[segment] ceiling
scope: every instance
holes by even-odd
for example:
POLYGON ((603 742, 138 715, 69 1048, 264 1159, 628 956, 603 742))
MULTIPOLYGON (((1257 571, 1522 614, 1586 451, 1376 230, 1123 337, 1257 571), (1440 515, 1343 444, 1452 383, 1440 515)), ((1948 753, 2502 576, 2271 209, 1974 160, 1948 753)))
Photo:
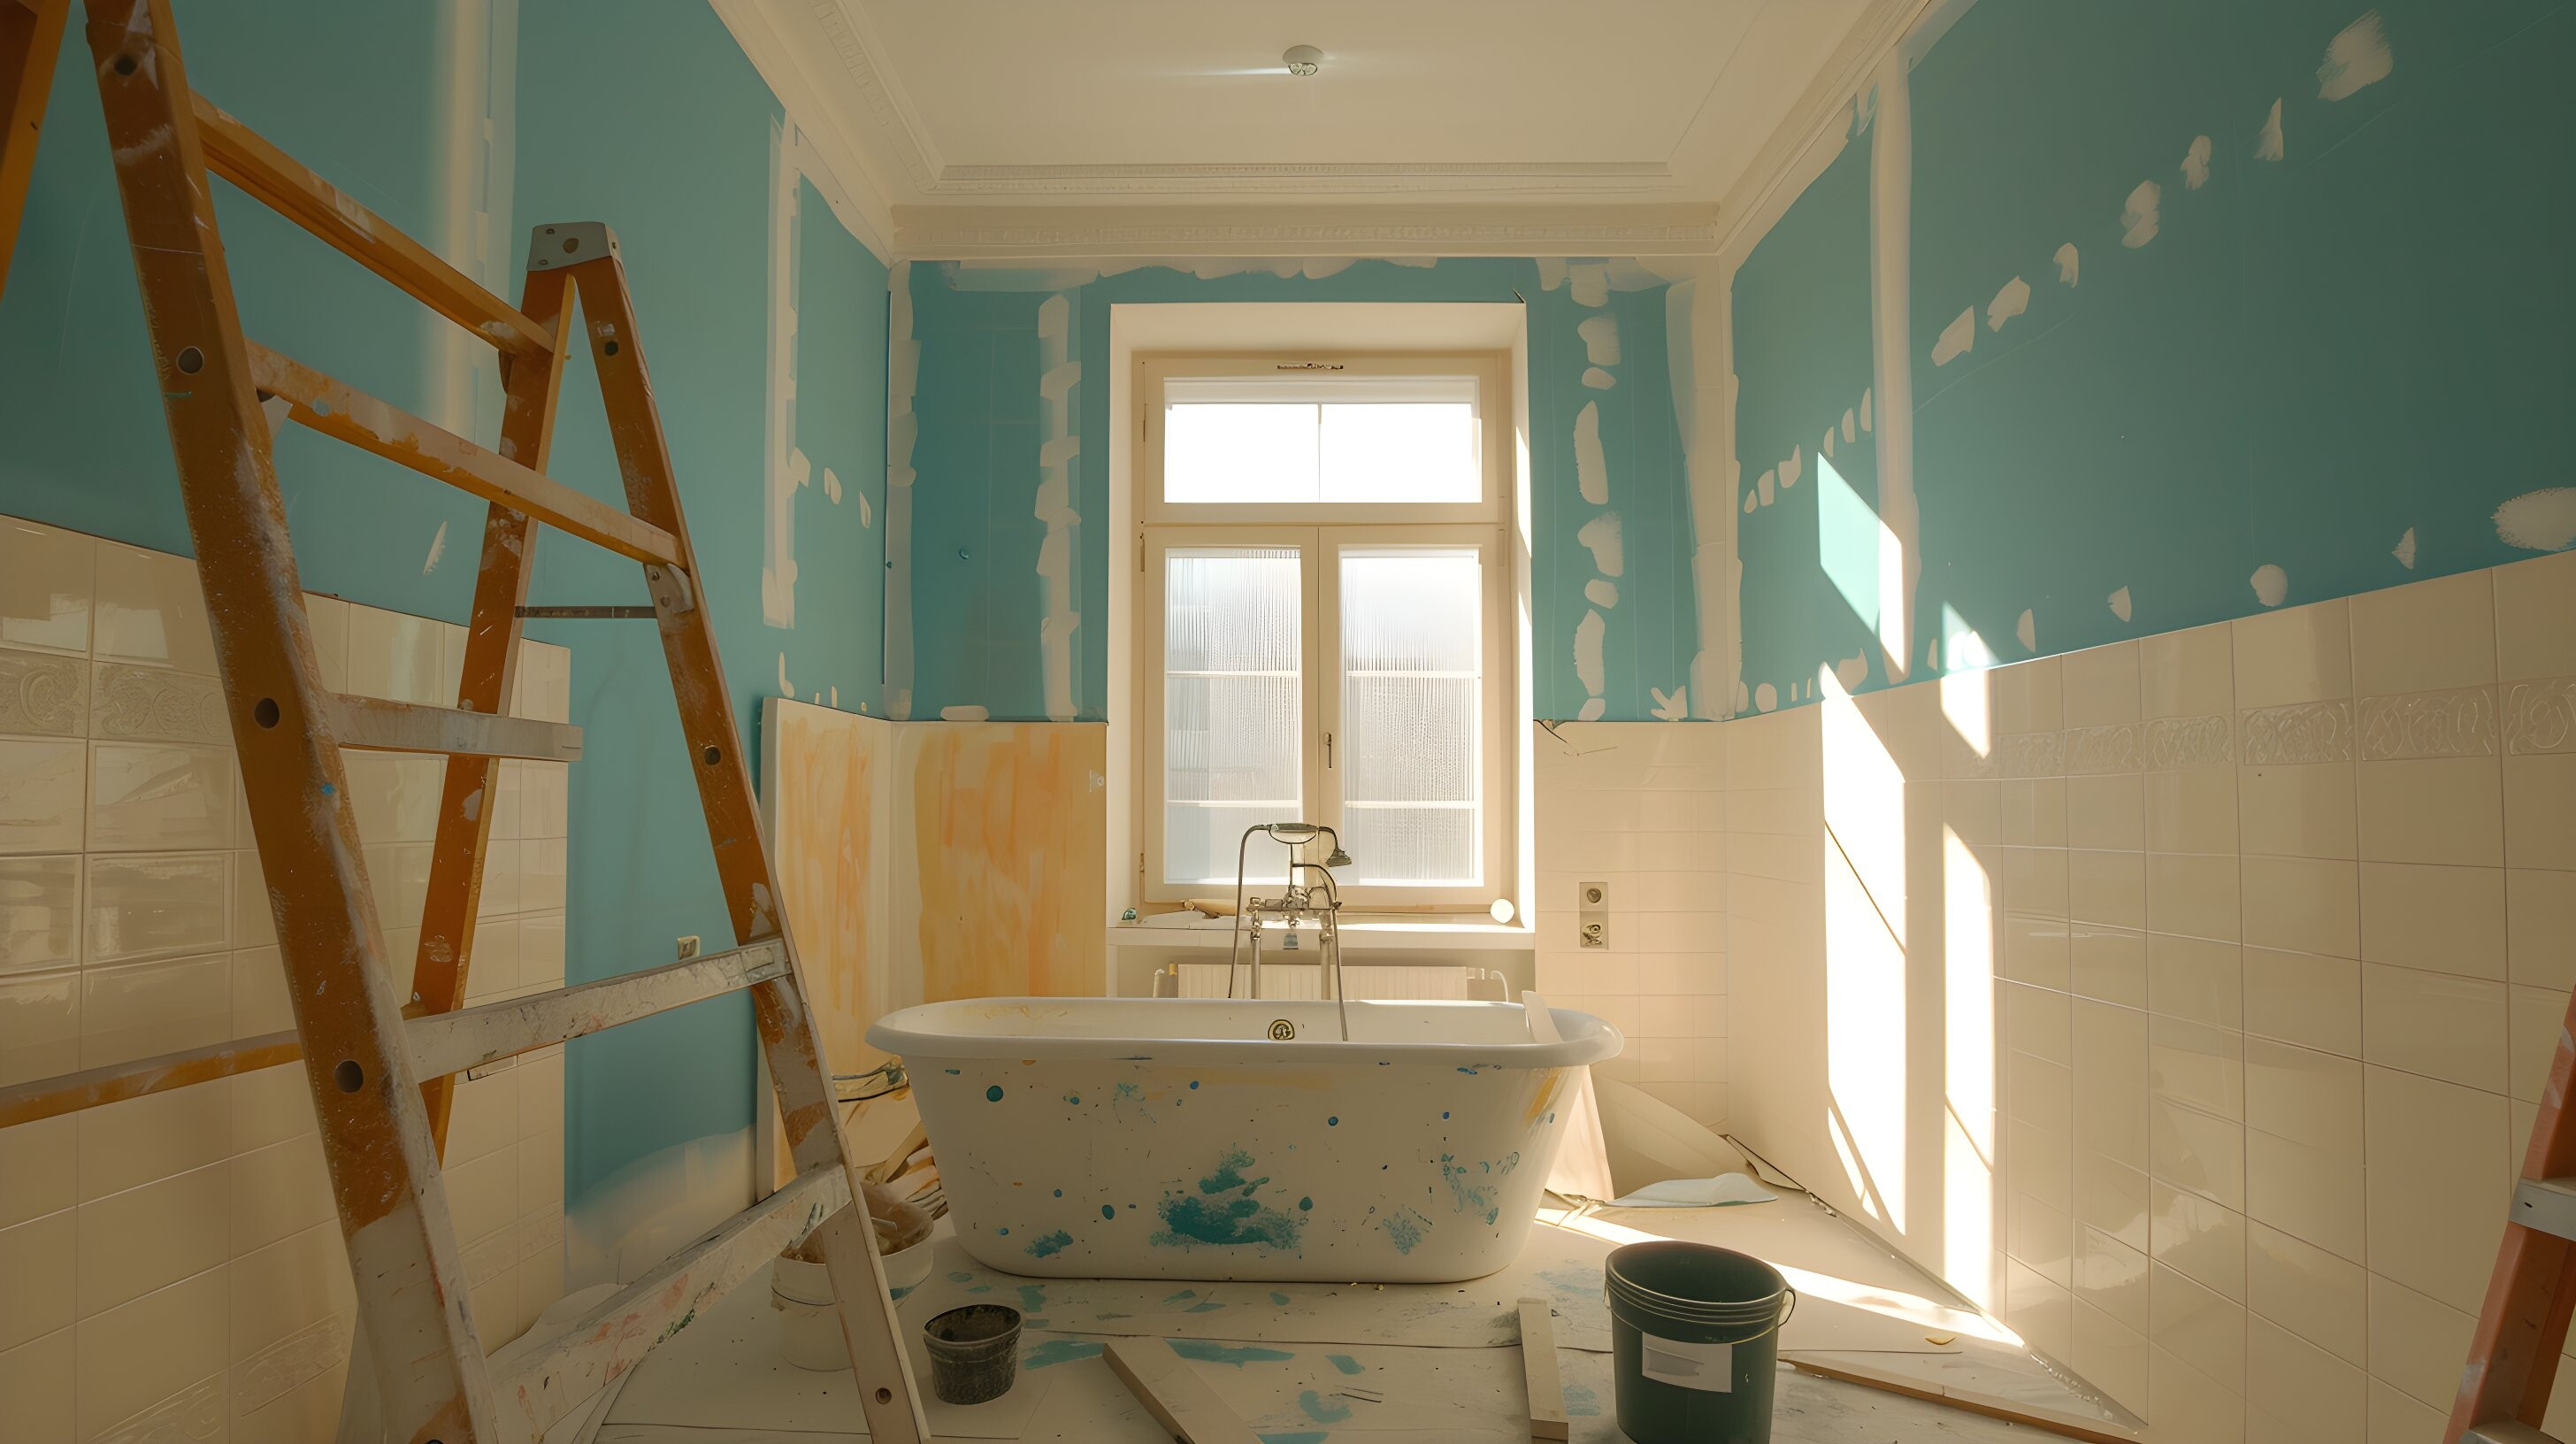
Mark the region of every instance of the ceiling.
POLYGON ((1446 250, 1440 227, 1526 250, 1632 240, 1631 253, 1710 247, 1718 207, 1793 120, 1812 124, 1816 95, 1901 0, 1216 0, 713 0, 858 212, 875 212, 905 254, 1111 252, 1139 247, 1362 246, 1411 238, 1446 250), (1301 43, 1324 51, 1319 75, 1289 76, 1280 54, 1301 43))

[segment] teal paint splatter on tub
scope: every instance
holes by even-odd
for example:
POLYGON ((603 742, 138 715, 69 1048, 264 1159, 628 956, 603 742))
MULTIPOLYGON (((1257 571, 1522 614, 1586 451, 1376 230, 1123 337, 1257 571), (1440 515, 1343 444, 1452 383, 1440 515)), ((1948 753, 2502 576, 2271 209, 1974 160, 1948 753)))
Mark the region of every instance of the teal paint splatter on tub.
POLYGON ((1479 1071, 1477 1068, 1461 1066, 1455 1070, 1459 1073, 1470 1076, 1477 1076, 1479 1071))
POLYGON ((1253 1164, 1252 1157, 1238 1146, 1221 1156, 1214 1171, 1198 1181, 1199 1197, 1181 1193, 1167 1197, 1159 1207, 1165 1227, 1150 1238, 1156 1246, 1185 1246, 1197 1243, 1225 1245, 1259 1244, 1282 1249, 1294 1249, 1304 1220, 1261 1203, 1252 1195, 1270 1179, 1266 1176, 1246 1180, 1243 1172, 1253 1164))
POLYGON ((1401 1209, 1384 1218, 1381 1225, 1400 1254, 1408 1254, 1420 1243, 1424 1230, 1431 1225, 1428 1220, 1408 1209, 1401 1209))
POLYGON ((1065 1101, 1070 1105, 1080 1106, 1081 1101, 1080 1095, 1073 1093, 1069 1093, 1064 1096, 1065 1101))
POLYGON ((1023 1312, 1030 1314, 1038 1313, 1046 1308, 1046 1294, 1045 1287, 1041 1285, 1022 1285, 1017 1290, 1023 1312))
POLYGON ((1339 1120, 1338 1116, 1328 1116, 1327 1122, 1329 1126, 1338 1126, 1339 1120))
POLYGON ((1193 1289, 1185 1289, 1166 1298, 1163 1302, 1168 1304, 1196 1298, 1198 1292, 1193 1289))
POLYGON ((1048 1258, 1075 1242, 1068 1232, 1060 1229, 1031 1242, 1025 1250, 1031 1257, 1048 1258))
POLYGON ((1007 1237, 1011 1231, 1008 1227, 1001 1227, 996 1230, 997 1236, 1002 1237, 1007 1237))
POLYGON ((988 1086, 985 1095, 988 1101, 997 1102, 1004 1097, 1004 1090, 999 1084, 988 1086))
POLYGON ((1363 1372, 1365 1367, 1352 1356, 1345 1354, 1332 1354, 1327 1356, 1327 1361, 1344 1375, 1355 1376, 1363 1372))
POLYGON ((1220 1301, 1208 1300, 1193 1305, 1184 1311, 1193 1314, 1214 1312, 1223 1309, 1226 1305, 1220 1301))
POLYGON ((915 1290, 918 1285, 906 1285, 889 1289, 889 1295, 890 1299, 898 1302, 915 1290))
MULTIPOLYGON (((1454 1194, 1453 1211, 1479 1213, 1490 1226, 1498 1221, 1499 1211, 1489 1187, 1468 1182, 1470 1172, 1466 1165, 1457 1163, 1453 1155, 1445 1154, 1441 1157, 1442 1174, 1454 1194)), ((1490 1164, 1479 1166, 1485 1171, 1490 1171, 1490 1164)))
POLYGON ((1314 1422, 1329 1424, 1341 1422, 1350 1418, 1353 1411, 1347 1403, 1327 1403, 1318 1391, 1309 1389, 1301 1392, 1298 1405, 1314 1422))
POLYGON ((1273 1291, 1268 1295, 1275 1306, 1286 1306, 1290 1301, 1290 1296, 1283 1292, 1273 1291))
POLYGON ((1114 1219, 1115 1213, 1115 1205, 1105 1204, 1101 1206, 1101 1214, 1104 1220, 1114 1219))
POLYGON ((1213 1341, 1193 1339, 1175 1339, 1167 1341, 1174 1352, 1186 1360, 1229 1365, 1241 1368, 1252 1362, 1285 1362, 1296 1356, 1289 1351, 1256 1346, 1226 1344, 1213 1341))
POLYGON ((1101 1343, 1059 1338, 1044 1340, 1026 1352, 1021 1367, 1030 1370, 1042 1369, 1063 1363, 1100 1357, 1104 1347, 1101 1343))
POLYGON ((948 1068, 943 1071, 950 1076, 956 1076, 960 1075, 962 1070, 955 1068, 948 1068))
POLYGON ((1188 1085, 1191 1090, 1196 1091, 1201 1087, 1199 1080, 1191 1080, 1188 1085))
POLYGON ((1298 1208, 1302 1211, 1311 1211, 1313 1207, 1313 1201, 1310 1195, 1299 1199, 1298 1208))
POLYGON ((1052 1191, 1055 1198, 1063 1198, 1063 1191, 1060 1187, 1052 1191))

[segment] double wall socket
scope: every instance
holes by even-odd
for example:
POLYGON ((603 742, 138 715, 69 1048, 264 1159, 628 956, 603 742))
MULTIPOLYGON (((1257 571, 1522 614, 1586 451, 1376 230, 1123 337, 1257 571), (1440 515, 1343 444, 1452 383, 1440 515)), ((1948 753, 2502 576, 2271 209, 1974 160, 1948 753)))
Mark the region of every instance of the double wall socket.
POLYGON ((1578 941, 1580 947, 1590 949, 1606 948, 1609 911, 1606 883, 1587 881, 1578 884, 1578 941))

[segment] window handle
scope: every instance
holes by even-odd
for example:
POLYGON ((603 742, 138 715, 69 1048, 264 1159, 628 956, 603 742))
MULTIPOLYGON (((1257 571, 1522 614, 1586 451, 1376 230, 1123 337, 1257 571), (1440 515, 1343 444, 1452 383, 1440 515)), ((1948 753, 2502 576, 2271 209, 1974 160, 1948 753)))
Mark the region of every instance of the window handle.
POLYGON ((1324 759, 1324 764, 1327 770, 1331 770, 1334 766, 1333 759, 1333 734, 1328 731, 1323 735, 1324 759))

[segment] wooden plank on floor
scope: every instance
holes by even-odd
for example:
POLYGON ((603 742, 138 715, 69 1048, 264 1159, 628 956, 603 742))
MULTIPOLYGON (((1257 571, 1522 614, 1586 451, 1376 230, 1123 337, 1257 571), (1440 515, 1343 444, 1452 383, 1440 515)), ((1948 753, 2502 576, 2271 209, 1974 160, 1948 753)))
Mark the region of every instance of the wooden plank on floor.
POLYGON ((1845 1361, 1827 1362, 1805 1357, 1783 1357, 1801 1372, 1936 1403, 2091 1444, 2139 1444, 2144 1436, 2106 1423, 1956 1388, 1945 1388, 1934 1383, 1845 1361))
POLYGON ((1530 1436, 1534 1440, 1561 1441, 1570 1439, 1570 1424, 1564 1405, 1551 1310, 1547 1300, 1526 1296, 1518 1301, 1523 1369, 1527 1391, 1530 1436))
POLYGON ((1260 1444, 1253 1432, 1162 1339, 1116 1340, 1104 1345, 1104 1359, 1178 1444, 1260 1444))

